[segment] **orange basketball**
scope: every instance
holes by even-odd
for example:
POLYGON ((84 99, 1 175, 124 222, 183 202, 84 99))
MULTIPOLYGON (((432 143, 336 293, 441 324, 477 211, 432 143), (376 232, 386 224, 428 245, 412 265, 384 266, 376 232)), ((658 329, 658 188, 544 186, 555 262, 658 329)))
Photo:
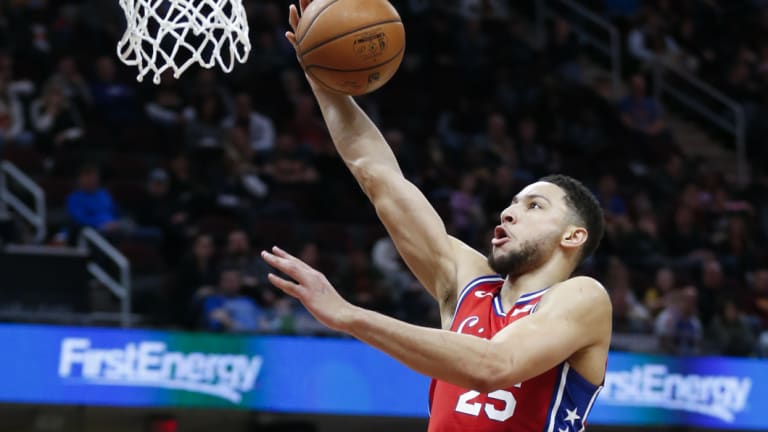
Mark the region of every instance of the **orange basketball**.
POLYGON ((352 95, 361 95, 377 90, 393 77, 403 59, 405 47, 405 34, 403 25, 397 10, 386 0, 314 0, 305 10, 299 22, 296 33, 297 49, 299 60, 304 70, 316 82, 336 92, 352 95))

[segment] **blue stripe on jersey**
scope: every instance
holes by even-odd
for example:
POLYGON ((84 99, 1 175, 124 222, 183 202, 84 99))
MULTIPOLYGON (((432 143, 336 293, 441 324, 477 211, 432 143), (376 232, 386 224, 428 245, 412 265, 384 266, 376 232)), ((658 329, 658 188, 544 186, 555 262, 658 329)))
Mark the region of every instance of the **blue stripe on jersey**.
MULTIPOLYGON (((476 278, 469 282, 460 292, 454 312, 453 317, 456 315, 462 302, 468 293, 474 288, 482 283, 503 281, 504 279, 497 275, 484 275, 476 278)), ((453 319, 452 317, 451 322, 448 328, 452 327, 453 319)))
POLYGON ((493 300, 494 310, 497 315, 504 317, 506 316, 501 300, 501 295, 500 293, 495 296, 493 300))
POLYGON ((536 298, 544 294, 544 292, 550 287, 547 287, 540 290, 525 294, 519 297, 515 303, 515 304, 523 302, 527 302, 536 298))
POLYGON ((556 386, 556 392, 553 396, 547 416, 547 425, 544 432, 580 432, 584 430, 587 418, 597 396, 602 387, 593 385, 574 370, 565 362, 559 366, 559 374, 556 386))

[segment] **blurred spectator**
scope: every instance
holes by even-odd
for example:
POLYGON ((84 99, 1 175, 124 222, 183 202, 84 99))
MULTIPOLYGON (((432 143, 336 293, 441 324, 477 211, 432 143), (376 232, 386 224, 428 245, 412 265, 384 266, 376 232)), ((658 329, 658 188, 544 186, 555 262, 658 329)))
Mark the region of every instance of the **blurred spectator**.
POLYGON ((450 204, 452 212, 450 221, 452 226, 456 231, 456 236, 461 239, 468 242, 473 242, 477 230, 481 225, 483 221, 483 216, 481 203, 477 196, 477 180, 474 174, 466 173, 460 177, 458 188, 450 193, 450 204))
POLYGON ((245 132, 247 137, 247 141, 252 149, 258 153, 264 153, 272 150, 275 143, 275 129, 271 119, 257 112, 252 109, 251 98, 248 94, 243 93, 236 96, 235 103, 235 110, 234 115, 227 118, 224 122, 224 126, 228 128, 236 127, 245 132))
POLYGON ((735 295, 734 288, 728 285, 724 274, 720 262, 715 259, 708 259, 702 263, 699 279, 698 312, 703 324, 707 326, 728 297, 735 295))
POLYGON ((618 185, 615 176, 609 174, 605 174, 599 178, 598 187, 596 196, 600 202, 606 217, 609 217, 625 215, 627 211, 624 199, 618 192, 618 185))
POLYGON ((551 152, 548 145, 541 141, 539 134, 539 128, 535 119, 526 115, 519 121, 517 130, 518 134, 517 145, 520 164, 521 169, 527 171, 535 178, 543 175, 547 172, 553 171, 554 166, 552 164, 553 160, 551 152))
POLYGON ((622 254, 630 265, 642 271, 647 271, 656 268, 665 262, 667 254, 666 247, 659 233, 657 220, 654 213, 646 213, 638 216, 637 224, 634 228, 620 236, 619 247, 622 254))
POLYGON ((264 261, 252 250, 248 233, 244 230, 238 229, 229 232, 227 236, 227 242, 221 259, 222 267, 232 269, 238 270, 241 276, 241 281, 244 291, 259 298, 261 293, 268 284, 266 276, 270 270, 264 261))
POLYGON ((496 112, 490 114, 487 119, 484 133, 474 136, 472 146, 485 151, 479 154, 488 155, 488 160, 482 160, 474 161, 479 165, 493 164, 496 165, 504 165, 511 168, 518 166, 518 155, 515 141, 510 135, 508 130, 506 117, 500 113, 496 112))
POLYGON ((349 251, 345 265, 340 273, 342 277, 339 285, 348 299, 356 305, 386 313, 391 311, 392 301, 397 295, 390 286, 382 286, 382 276, 371 264, 369 257, 364 250, 357 248, 349 251))
POLYGON ((703 327, 697 313, 697 291, 695 286, 687 286, 679 290, 674 291, 668 306, 664 308, 655 320, 655 333, 659 339, 659 347, 665 353, 677 355, 695 355, 700 354, 703 334, 703 327))
POLYGON ((234 127, 229 132, 229 138, 225 145, 225 165, 231 168, 233 175, 239 178, 242 185, 249 195, 255 198, 264 198, 268 193, 269 189, 267 185, 259 176, 260 170, 256 164, 255 150, 248 141, 248 137, 243 129, 239 127, 234 127))
POLYGON ((220 272, 218 288, 214 293, 206 297, 203 301, 203 321, 205 330, 245 333, 252 333, 267 330, 267 314, 252 299, 241 294, 241 273, 235 269, 225 269, 220 272))
POLYGON ((158 229, 163 233, 164 247, 164 254, 166 261, 172 264, 177 263, 190 221, 190 217, 175 195, 171 195, 170 179, 168 173, 159 167, 150 172, 147 181, 146 194, 135 214, 136 222, 144 227, 153 227, 158 229))
POLYGON ((609 293, 613 307, 613 330, 619 332, 641 332, 650 329, 650 315, 641 302, 638 301, 635 295, 630 278, 630 274, 625 264, 620 260, 612 257, 609 261, 605 277, 605 284, 609 289, 609 293))
POLYGON ((550 66, 557 74, 565 80, 578 83, 582 81, 582 71, 579 62, 579 57, 580 47, 576 35, 572 32, 569 22, 561 17, 555 18, 546 49, 547 56, 551 63, 550 66))
POLYGON ((52 86, 57 86, 61 88, 64 96, 78 111, 83 112, 87 111, 93 103, 93 99, 90 88, 80 72, 77 64, 75 60, 72 56, 63 56, 59 60, 56 72, 49 78, 44 88, 48 88, 52 86))
POLYGON ((170 194, 176 198, 183 209, 192 217, 210 205, 210 192, 206 187, 199 177, 194 175, 189 157, 184 153, 178 153, 169 160, 170 188, 170 194))
POLYGON ((13 143, 28 144, 29 139, 25 139, 24 131, 25 132, 24 116, 21 102, 18 99, 13 93, 9 91, 8 83, 4 78, 0 77, 0 147, 8 143, 13 143))
POLYGON ((628 37, 628 50, 631 55, 646 64, 650 66, 657 61, 677 61, 680 54, 680 49, 674 38, 665 31, 662 18, 656 12, 648 12, 645 17, 644 21, 630 30, 628 37))
POLYGON ((710 246, 706 237, 696 223, 693 210, 685 206, 679 205, 674 210, 672 222, 668 228, 664 231, 664 236, 668 249, 669 254, 674 257, 690 257, 696 255, 702 255, 710 246))
POLYGON ((293 118, 290 123, 290 129, 296 138, 299 146, 305 147, 312 151, 318 151, 326 142, 328 133, 325 124, 319 115, 315 100, 312 96, 306 93, 301 93, 293 100, 294 106, 293 118))
POLYGON ((212 294, 218 280, 218 273, 215 252, 215 247, 213 239, 209 234, 198 234, 194 240, 190 253, 184 256, 177 268, 174 286, 172 307, 176 322, 187 327, 193 326, 197 319, 199 304, 205 296, 212 294))
POLYGON ((197 99, 193 107, 189 108, 185 111, 186 120, 185 124, 186 128, 186 139, 187 147, 192 150, 217 149, 223 145, 225 134, 223 123, 226 113, 226 111, 219 96, 215 94, 206 94, 197 99))
POLYGON ((78 188, 67 197, 67 208, 70 216, 78 227, 86 226, 95 228, 103 233, 114 234, 127 231, 130 227, 128 221, 123 218, 109 191, 101 185, 99 169, 94 165, 84 165, 80 170, 78 176, 78 188))
POLYGON ((147 117, 155 124, 171 128, 183 125, 186 120, 184 113, 186 106, 186 101, 179 80, 175 79, 171 70, 167 70, 161 76, 161 81, 159 85, 152 84, 144 108, 147 117))
POLYGON ((652 285, 646 289, 645 293, 644 302, 646 307, 655 318, 665 307, 669 305, 671 296, 676 287, 676 280, 675 275, 672 269, 668 267, 660 267, 656 272, 654 280, 652 285))
POLYGON ((755 336, 747 318, 744 313, 733 300, 728 300, 718 305, 719 310, 710 323, 707 334, 707 339, 715 354, 730 356, 751 356, 755 351, 756 344, 755 336))
POLYGON ((312 164, 311 159, 309 154, 301 149, 296 139, 293 135, 283 133, 277 136, 276 148, 264 168, 264 172, 269 175, 272 181, 278 184, 287 185, 307 183, 313 183, 317 181, 318 175, 312 164))
POLYGON ((388 285, 392 287, 394 292, 399 296, 402 292, 407 290, 415 281, 413 275, 405 267, 391 238, 387 236, 379 239, 374 243, 371 253, 371 262, 373 266, 383 277, 388 285))
POLYGON ((96 69, 96 79, 90 83, 90 89, 93 99, 93 107, 97 118, 104 122, 102 126, 111 127, 121 127, 129 125, 137 118, 136 95, 135 89, 118 78, 115 62, 112 56, 104 56, 97 59, 95 63, 96 69))
POLYGON ((38 136, 38 145, 45 150, 59 149, 79 143, 83 137, 84 131, 82 119, 77 109, 65 95, 63 88, 57 83, 51 83, 45 90, 42 98, 35 100, 30 107, 32 121, 38 136))
POLYGON ((666 125, 664 121, 661 109, 657 101, 648 95, 645 77, 641 74, 634 74, 630 80, 630 94, 619 103, 619 109, 623 124, 630 130, 638 133, 646 137, 654 137, 666 131, 666 125))

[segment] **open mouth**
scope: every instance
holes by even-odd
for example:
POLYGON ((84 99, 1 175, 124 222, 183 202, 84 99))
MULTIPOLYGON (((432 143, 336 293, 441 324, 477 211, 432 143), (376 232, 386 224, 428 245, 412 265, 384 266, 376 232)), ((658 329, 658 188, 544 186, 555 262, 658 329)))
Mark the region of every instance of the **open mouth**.
POLYGON ((498 246, 503 244, 509 240, 509 234, 501 226, 497 226, 494 230, 493 234, 493 238, 491 242, 493 246, 498 246))

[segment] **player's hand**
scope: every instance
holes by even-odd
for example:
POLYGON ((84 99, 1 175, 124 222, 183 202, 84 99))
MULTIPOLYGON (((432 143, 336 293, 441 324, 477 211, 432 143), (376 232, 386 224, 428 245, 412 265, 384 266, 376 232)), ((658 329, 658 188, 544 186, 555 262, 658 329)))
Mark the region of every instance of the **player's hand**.
POLYGON ((350 323, 355 307, 341 297, 336 290, 322 273, 311 267, 299 259, 276 247, 272 247, 272 253, 263 250, 261 255, 266 262, 273 267, 291 277, 295 282, 287 280, 272 273, 267 276, 272 284, 293 297, 297 298, 317 320, 332 329, 344 331, 346 326, 350 323))
POLYGON ((286 38, 291 42, 294 47, 298 46, 297 45, 296 37, 295 36, 300 18, 306 8, 311 2, 313 0, 299 0, 300 12, 294 3, 289 6, 289 23, 292 30, 285 33, 286 38))

